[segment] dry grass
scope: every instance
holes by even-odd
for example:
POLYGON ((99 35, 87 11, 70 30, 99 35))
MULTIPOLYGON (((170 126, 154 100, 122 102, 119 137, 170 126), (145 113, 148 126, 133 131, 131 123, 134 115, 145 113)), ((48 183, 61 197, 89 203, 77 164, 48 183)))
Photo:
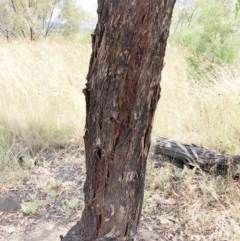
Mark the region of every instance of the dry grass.
POLYGON ((26 43, 16 42, 9 44, 3 44, 0 48, 0 87, 1 91, 0 100, 0 163, 7 163, 11 162, 12 154, 22 155, 38 146, 42 147, 72 140, 81 140, 83 133, 85 117, 85 100, 81 90, 84 88, 85 78, 87 72, 90 49, 90 44, 86 43, 86 39, 79 39, 75 41, 56 40, 33 43, 26 43))
POLYGON ((187 76, 186 67, 184 60, 184 53, 174 48, 169 47, 167 52, 165 68, 163 72, 162 85, 162 92, 161 97, 155 117, 154 134, 185 142, 192 142, 203 146, 230 153, 235 154, 240 152, 240 123, 238 119, 240 115, 240 75, 237 69, 233 70, 228 67, 216 67, 215 72, 211 73, 207 76, 202 76, 202 82, 191 79, 187 76))
POLYGON ((162 225, 164 225, 164 220, 168 220, 167 232, 171 233, 175 225, 178 231, 174 240, 197 240, 201 241, 218 240, 226 240, 231 241, 240 240, 240 235, 239 231, 240 225, 239 202, 240 194, 239 190, 240 186, 239 181, 235 181, 230 178, 219 177, 214 177, 195 170, 191 170, 187 168, 179 169, 168 164, 159 169, 149 168, 146 183, 146 196, 152 198, 146 198, 143 210, 143 215, 147 213, 155 220, 158 218, 162 221, 162 225))
MULTIPOLYGON (((0 102, 0 163, 11 163, 13 153, 21 155, 37 147, 50 146, 60 142, 81 141, 83 133, 85 117, 85 101, 82 91, 85 81, 91 48, 89 38, 84 34, 75 40, 54 39, 41 41, 35 43, 17 42, 2 44, 0 48, 0 87, 1 91, 0 102)), ((240 124, 238 117, 240 113, 240 79, 228 68, 218 68, 215 74, 209 77, 211 84, 205 80, 205 75, 201 83, 195 83, 196 80, 187 78, 186 65, 184 60, 185 52, 169 46, 167 53, 162 81, 162 96, 157 110, 153 132, 153 138, 158 135, 186 142, 192 142, 212 148, 233 153, 239 152, 240 134, 239 136, 240 124)))
MULTIPOLYGON (((86 35, 76 40, 65 40, 61 39, 40 41, 35 43, 17 42, 0 45, 0 164, 5 167, 15 165, 19 156, 24 155, 30 158, 30 153, 38 148, 51 147, 59 143, 74 142, 81 143, 85 121, 85 101, 82 93, 88 68, 88 64, 91 48, 86 35)), ((204 75, 202 83, 195 83, 195 80, 187 77, 183 51, 168 47, 166 62, 162 80, 162 96, 156 113, 153 131, 153 139, 158 135, 185 142, 190 142, 228 152, 239 153, 239 138, 240 123, 238 119, 240 115, 240 79, 236 78, 237 73, 225 68, 217 69, 215 75, 210 76, 211 83, 207 82, 204 75)), ((227 178, 208 176, 202 173, 197 175, 194 171, 186 169, 181 170, 168 166, 157 170, 149 169, 147 179, 146 204, 144 208, 144 213, 160 212, 164 214, 164 218, 174 219, 181 227, 181 236, 189 240, 239 240, 239 225, 240 221, 239 210, 239 183, 227 178), (164 206, 159 210, 159 197, 169 200, 173 200, 176 205, 164 206)))

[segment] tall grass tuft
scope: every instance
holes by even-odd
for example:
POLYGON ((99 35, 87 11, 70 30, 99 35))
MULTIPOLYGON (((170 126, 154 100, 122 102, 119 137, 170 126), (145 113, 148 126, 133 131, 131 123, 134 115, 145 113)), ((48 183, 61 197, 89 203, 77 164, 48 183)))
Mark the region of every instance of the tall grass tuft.
POLYGON ((72 140, 81 140, 83 133, 85 117, 85 101, 82 92, 84 86, 90 51, 90 44, 83 39, 72 41, 60 40, 42 41, 34 43, 16 42, 9 44, 1 44, 0 49, 0 111, 0 163, 4 164, 10 164, 12 159, 11 155, 22 155, 37 148, 45 147, 72 140))
POLYGON ((165 60, 166 64, 163 73, 161 85, 162 89, 161 97, 155 117, 154 131, 155 135, 159 135, 180 141, 191 142, 211 148, 233 154, 239 153, 240 149, 240 124, 239 120, 240 112, 240 77, 238 70, 227 67, 221 67, 215 66, 215 71, 205 74, 201 77, 201 81, 195 79, 188 76, 186 69, 186 64, 184 58, 185 52, 169 47, 165 60))
MULTIPOLYGON (((0 49, 0 162, 3 166, 10 165, 16 157, 34 152, 40 148, 49 147, 63 143, 75 141, 81 144, 85 122, 85 99, 82 93, 85 84, 91 48, 89 35, 82 35, 78 38, 73 40, 53 39, 30 43, 22 42, 2 43, 0 49)), ((240 79, 236 77, 238 73, 228 68, 216 68, 215 72, 202 76, 202 82, 188 77, 185 59, 186 54, 183 50, 174 48, 170 45, 167 50, 162 80, 162 95, 156 112, 153 133, 153 139, 158 135, 186 142, 191 142, 219 150, 232 153, 239 153, 239 138, 240 123, 238 119, 240 115, 240 79)))

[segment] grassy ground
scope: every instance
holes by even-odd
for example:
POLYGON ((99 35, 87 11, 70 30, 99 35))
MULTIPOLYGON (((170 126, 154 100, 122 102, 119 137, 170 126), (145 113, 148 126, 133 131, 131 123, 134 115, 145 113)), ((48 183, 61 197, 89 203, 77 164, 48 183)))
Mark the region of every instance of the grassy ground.
POLYGON ((185 142, 191 142, 224 152, 235 154, 240 152, 240 123, 237 118, 240 116, 240 76, 238 70, 227 67, 216 67, 215 71, 202 76, 200 81, 187 77, 186 66, 184 59, 184 52, 170 47, 167 49, 165 70, 163 70, 162 87, 162 95, 158 107, 155 119, 154 134, 185 142))
MULTIPOLYGON (((82 139, 85 121, 85 101, 82 93, 88 68, 88 64, 91 48, 88 37, 81 36, 75 40, 54 39, 30 43, 22 42, 4 43, 0 45, 0 161, 2 172, 0 176, 0 184, 4 183, 7 174, 9 182, 14 179, 14 173, 5 167, 20 168, 16 165, 18 157, 23 156, 30 169, 35 159, 33 154, 42 149, 50 148, 72 142, 83 144, 82 139)), ((155 117, 153 132, 153 141, 157 135, 185 142, 191 142, 210 148, 234 154, 240 153, 240 124, 239 120, 240 112, 240 80, 237 69, 217 68, 214 74, 203 76, 201 82, 192 79, 187 76, 184 50, 180 50, 170 45, 167 51, 162 80, 162 96, 155 117)), ((155 225, 164 226, 163 221, 170 222, 178 230, 171 233, 179 232, 179 240, 239 240, 240 219, 239 210, 239 182, 228 178, 209 176, 203 173, 197 173, 187 169, 181 170, 168 165, 154 170, 149 163, 146 184, 145 204, 143 211, 143 216, 156 221, 155 225)), ((142 224, 150 232, 152 228, 150 221, 142 224)))
MULTIPOLYGON (((59 142, 82 141, 85 115, 85 100, 82 93, 88 68, 88 63, 91 49, 88 36, 84 35, 75 40, 47 40, 34 43, 18 42, 1 44, 0 51, 0 87, 1 91, 0 100, 0 164, 10 164, 16 155, 23 155, 37 147, 56 145, 59 142)), ((240 113, 240 79, 235 78, 236 73, 228 68, 219 68, 214 75, 210 76, 212 83, 206 82, 206 76, 202 77, 201 83, 196 83, 194 79, 188 79, 186 71, 186 65, 184 61, 184 52, 169 46, 166 57, 166 64, 163 72, 162 85, 162 96, 156 113, 153 136, 159 135, 186 142, 194 142, 198 144, 223 151, 235 153, 239 152, 240 134, 239 136, 240 124, 238 117, 240 113)))
MULTIPOLYGON (((239 210, 240 206, 239 202, 240 194, 239 190, 240 186, 239 181, 235 181, 230 177, 225 177, 208 175, 200 171, 200 172, 186 168, 180 169, 167 164, 160 168, 154 169, 150 167, 148 170, 145 195, 145 202, 143 214, 148 214, 154 221, 160 219, 159 227, 166 227, 166 233, 170 228, 174 234, 172 240, 168 234, 166 240, 209 241, 219 240, 224 241, 231 241, 240 240, 240 219, 239 210)), ((152 220, 152 228, 156 224, 152 220)))
POLYGON ((9 44, 3 44, 0 48, 0 87, 1 91, 0 100, 0 164, 11 164, 13 156, 19 155, 24 155, 30 151, 39 147, 50 146, 60 142, 67 142, 76 140, 81 141, 84 127, 85 113, 85 100, 82 93, 88 68, 88 61, 90 53, 90 45, 84 36, 75 41, 56 40, 33 43, 26 43, 16 42, 9 44))
MULTIPOLYGON (((139 227, 138 241, 154 241, 158 240, 171 241, 212 241, 216 240, 227 241, 233 241, 240 240, 240 216, 239 212, 240 206, 239 202, 240 196, 240 182, 234 180, 230 177, 217 177, 195 170, 175 168, 164 161, 162 167, 155 168, 149 159, 147 170, 144 205, 139 227)), ((12 240, 17 241, 40 241, 45 240, 52 241, 59 240, 60 234, 65 234, 76 222, 79 218, 84 205, 83 185, 85 177, 84 158, 84 153, 83 149, 73 145, 67 145, 63 148, 53 150, 45 149, 38 153, 35 157, 39 165, 32 167, 28 161, 14 173, 5 172, 5 178, 0 184, 0 241, 12 240), (8 202, 2 202, 2 198, 8 202)))

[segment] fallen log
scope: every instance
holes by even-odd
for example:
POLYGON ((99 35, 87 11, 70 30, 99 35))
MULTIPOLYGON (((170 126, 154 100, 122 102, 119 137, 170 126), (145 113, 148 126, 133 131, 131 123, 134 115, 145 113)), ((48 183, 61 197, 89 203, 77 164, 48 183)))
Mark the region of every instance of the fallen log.
POLYGON ((224 175, 229 174, 235 177, 240 177, 240 155, 229 155, 220 153, 206 148, 202 148, 194 144, 185 144, 172 140, 166 139, 168 138, 157 137, 156 142, 153 149, 153 159, 158 162, 169 161, 173 164, 179 167, 187 166, 191 168, 196 167, 204 171, 224 175), (167 159, 163 157, 168 157, 167 159))

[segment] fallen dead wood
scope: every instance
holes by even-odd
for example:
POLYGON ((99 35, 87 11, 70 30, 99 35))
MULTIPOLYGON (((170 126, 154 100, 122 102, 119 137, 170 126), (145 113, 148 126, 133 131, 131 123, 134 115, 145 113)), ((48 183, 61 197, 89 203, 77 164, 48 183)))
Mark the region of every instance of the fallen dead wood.
POLYGON ((154 152, 153 157, 156 162, 161 162, 166 160, 179 167, 183 167, 185 165, 191 168, 198 167, 205 171, 223 175, 230 174, 234 177, 240 177, 240 155, 230 156, 232 155, 222 154, 215 151, 200 147, 194 144, 184 144, 173 140, 165 139, 167 138, 158 137, 156 140, 156 144, 154 147, 154 152), (168 157, 167 159, 163 157, 168 157))

